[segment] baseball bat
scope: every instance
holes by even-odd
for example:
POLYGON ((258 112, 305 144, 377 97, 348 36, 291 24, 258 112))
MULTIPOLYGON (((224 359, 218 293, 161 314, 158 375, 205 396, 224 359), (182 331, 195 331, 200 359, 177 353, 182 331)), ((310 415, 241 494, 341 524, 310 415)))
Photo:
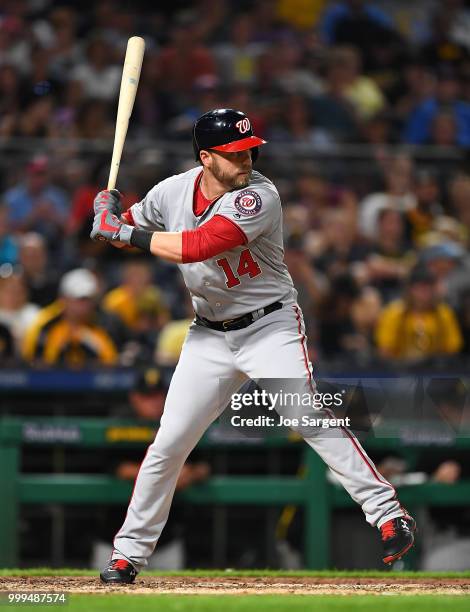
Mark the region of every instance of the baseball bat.
POLYGON ((135 35, 128 40, 122 75, 119 97, 113 149, 107 190, 115 189, 124 143, 126 138, 129 122, 135 99, 140 76, 141 69, 145 47, 144 39, 135 35))

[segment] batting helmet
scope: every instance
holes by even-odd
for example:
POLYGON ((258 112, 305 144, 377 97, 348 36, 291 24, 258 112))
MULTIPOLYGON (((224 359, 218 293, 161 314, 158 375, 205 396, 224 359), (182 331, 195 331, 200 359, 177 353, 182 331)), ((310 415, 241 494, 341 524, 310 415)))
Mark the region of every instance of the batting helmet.
POLYGON ((193 146, 196 160, 200 161, 199 154, 202 149, 230 152, 235 152, 252 149, 252 158, 254 162, 258 155, 258 147, 266 142, 266 141, 254 135, 249 119, 243 112, 232 109, 215 109, 204 114, 198 118, 193 127, 193 146))

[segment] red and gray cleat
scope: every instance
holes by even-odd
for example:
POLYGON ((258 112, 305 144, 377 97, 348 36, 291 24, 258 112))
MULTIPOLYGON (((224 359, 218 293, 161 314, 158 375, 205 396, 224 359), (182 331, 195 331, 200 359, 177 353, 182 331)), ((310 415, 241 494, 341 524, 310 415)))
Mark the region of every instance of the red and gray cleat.
POLYGON ((405 515, 390 520, 383 524, 380 529, 384 552, 383 557, 383 562, 388 565, 401 558, 410 550, 414 543, 414 534, 416 530, 416 522, 410 515, 405 515))
POLYGON ((134 582, 137 572, 130 562, 124 559, 114 559, 109 562, 107 567, 100 573, 101 582, 115 584, 129 584, 134 582))

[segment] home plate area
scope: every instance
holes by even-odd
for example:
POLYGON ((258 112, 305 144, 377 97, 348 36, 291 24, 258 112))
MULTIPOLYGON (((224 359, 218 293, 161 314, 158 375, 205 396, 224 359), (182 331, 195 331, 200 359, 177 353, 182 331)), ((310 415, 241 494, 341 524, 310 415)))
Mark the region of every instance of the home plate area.
POLYGON ((447 578, 419 577, 405 578, 395 577, 387 579, 386 577, 327 577, 303 576, 243 577, 153 576, 144 574, 138 577, 135 584, 110 586, 101 584, 98 577, 90 576, 66 576, 60 577, 46 576, 1 577, 1 592, 48 592, 95 593, 174 594, 246 594, 361 595, 405 594, 470 595, 470 578, 447 578))

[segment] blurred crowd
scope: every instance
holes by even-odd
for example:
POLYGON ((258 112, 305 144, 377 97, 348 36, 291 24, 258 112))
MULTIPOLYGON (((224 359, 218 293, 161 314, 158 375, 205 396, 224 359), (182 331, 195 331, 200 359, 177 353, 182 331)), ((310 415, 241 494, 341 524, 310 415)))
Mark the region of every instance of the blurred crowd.
POLYGON ((179 0, 156 8, 141 1, 57 2, 50 0, 6 0, 0 4, 0 359, 3 364, 27 363, 37 366, 133 365, 152 362, 173 367, 193 315, 191 305, 175 267, 131 251, 124 252, 89 240, 93 198, 106 184, 123 59, 128 37, 138 34, 146 39, 146 53, 126 149, 138 152, 122 164, 118 185, 124 193, 124 208, 141 199, 156 181, 192 166, 190 143, 192 122, 202 113, 216 107, 237 107, 249 115, 256 133, 270 142, 261 152, 258 166, 279 188, 284 205, 286 257, 306 318, 313 360, 362 364, 421 364, 444 360, 470 357, 470 169, 465 160, 470 141, 470 3, 460 0, 395 0, 330 2, 325 0, 179 0), (359 176, 340 152, 354 145, 366 152, 366 170, 359 176), (181 144, 184 154, 173 154, 174 144, 181 144), (425 164, 419 152, 432 151, 425 164))

